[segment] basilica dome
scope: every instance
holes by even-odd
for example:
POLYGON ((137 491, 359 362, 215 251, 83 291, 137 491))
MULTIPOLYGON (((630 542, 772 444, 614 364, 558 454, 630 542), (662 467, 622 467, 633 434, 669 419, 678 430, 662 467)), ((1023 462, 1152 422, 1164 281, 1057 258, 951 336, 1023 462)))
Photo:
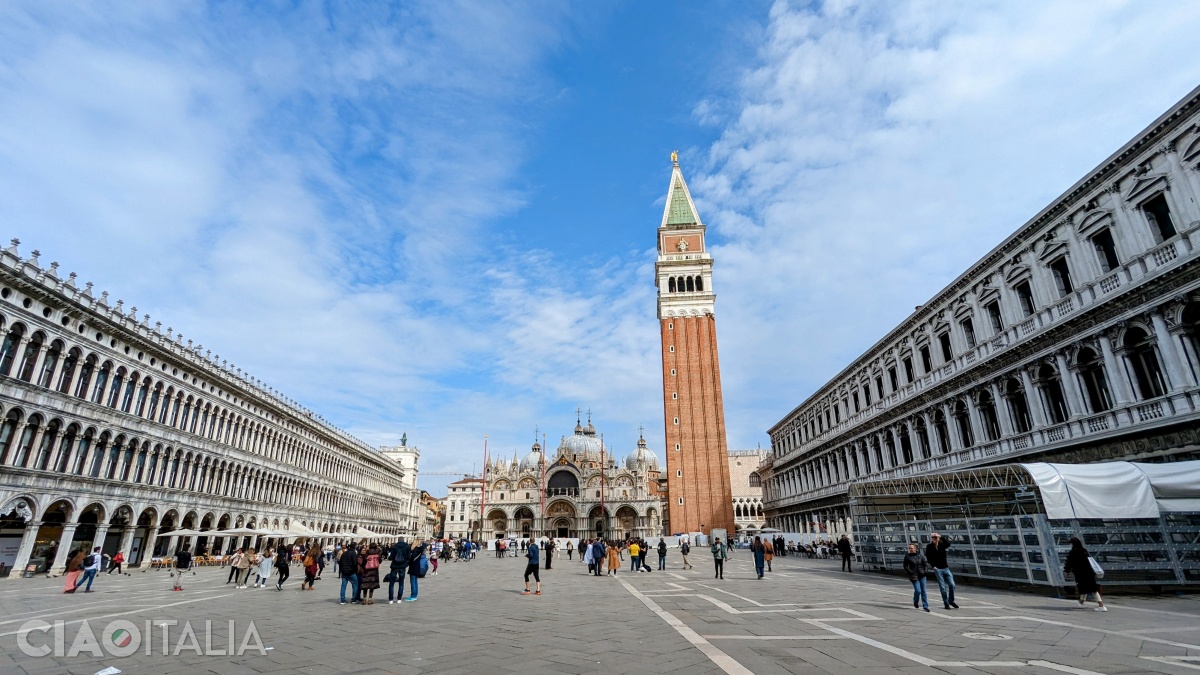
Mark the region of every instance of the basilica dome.
POLYGON ((648 471, 658 471, 659 469, 657 458, 652 452, 648 450, 644 437, 639 437, 638 446, 626 459, 625 465, 628 470, 636 470, 639 464, 644 463, 648 471))
POLYGON ((520 471, 540 471, 542 464, 542 452, 541 445, 535 441, 532 447, 531 452, 524 457, 520 463, 520 471))
POLYGON ((596 430, 591 421, 590 412, 587 427, 583 427, 578 419, 573 435, 563 439, 562 447, 568 453, 592 457, 598 460, 601 452, 602 443, 596 434, 596 430))

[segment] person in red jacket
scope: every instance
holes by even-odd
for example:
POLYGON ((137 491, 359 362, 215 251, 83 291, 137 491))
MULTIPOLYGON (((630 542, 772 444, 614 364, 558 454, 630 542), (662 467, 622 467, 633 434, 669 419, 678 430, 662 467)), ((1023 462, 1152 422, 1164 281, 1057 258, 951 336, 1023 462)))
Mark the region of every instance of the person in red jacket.
POLYGON ((123 574, 122 569, 122 565, 125 560, 125 558, 122 552, 118 551, 111 559, 109 569, 107 570, 107 574, 111 574, 114 570, 118 572, 118 574, 123 574))

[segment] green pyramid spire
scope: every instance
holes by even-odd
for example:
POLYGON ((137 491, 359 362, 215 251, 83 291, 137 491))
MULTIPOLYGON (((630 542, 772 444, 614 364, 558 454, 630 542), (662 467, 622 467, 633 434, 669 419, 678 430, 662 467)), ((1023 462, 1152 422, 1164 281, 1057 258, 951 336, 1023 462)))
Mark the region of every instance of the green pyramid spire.
POLYGON ((701 222, 677 161, 674 163, 662 226, 700 225, 701 222))

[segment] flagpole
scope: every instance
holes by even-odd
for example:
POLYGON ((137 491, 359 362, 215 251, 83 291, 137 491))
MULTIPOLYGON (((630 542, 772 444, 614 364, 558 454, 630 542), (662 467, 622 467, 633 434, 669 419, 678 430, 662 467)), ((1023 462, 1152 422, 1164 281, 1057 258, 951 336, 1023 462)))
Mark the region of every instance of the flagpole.
POLYGON ((601 536, 607 534, 608 524, 608 519, 605 508, 605 477, 606 473, 605 460, 605 450, 603 433, 601 436, 601 517, 604 524, 604 531, 601 536))
POLYGON ((480 533, 481 539, 483 535, 483 524, 486 512, 486 477, 488 462, 488 435, 485 434, 483 453, 483 468, 481 474, 481 502, 480 513, 481 517, 480 524, 481 526, 480 533))
POLYGON ((541 506, 542 528, 544 534, 547 529, 545 507, 545 488, 546 466, 545 461, 546 445, 546 437, 543 433, 543 439, 541 457, 541 467, 540 486, 541 506))

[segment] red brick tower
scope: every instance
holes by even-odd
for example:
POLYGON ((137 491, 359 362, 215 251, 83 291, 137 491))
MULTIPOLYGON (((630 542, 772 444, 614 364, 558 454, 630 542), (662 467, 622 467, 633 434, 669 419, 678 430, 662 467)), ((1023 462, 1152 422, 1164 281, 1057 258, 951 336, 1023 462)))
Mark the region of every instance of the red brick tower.
POLYGON ((705 227, 700 220, 678 164, 676 153, 672 153, 673 168, 662 223, 658 231, 658 257, 655 268, 662 347, 669 525, 672 533, 709 531, 723 527, 731 536, 735 530, 714 312, 715 296, 712 290, 712 259, 705 246, 705 227))

